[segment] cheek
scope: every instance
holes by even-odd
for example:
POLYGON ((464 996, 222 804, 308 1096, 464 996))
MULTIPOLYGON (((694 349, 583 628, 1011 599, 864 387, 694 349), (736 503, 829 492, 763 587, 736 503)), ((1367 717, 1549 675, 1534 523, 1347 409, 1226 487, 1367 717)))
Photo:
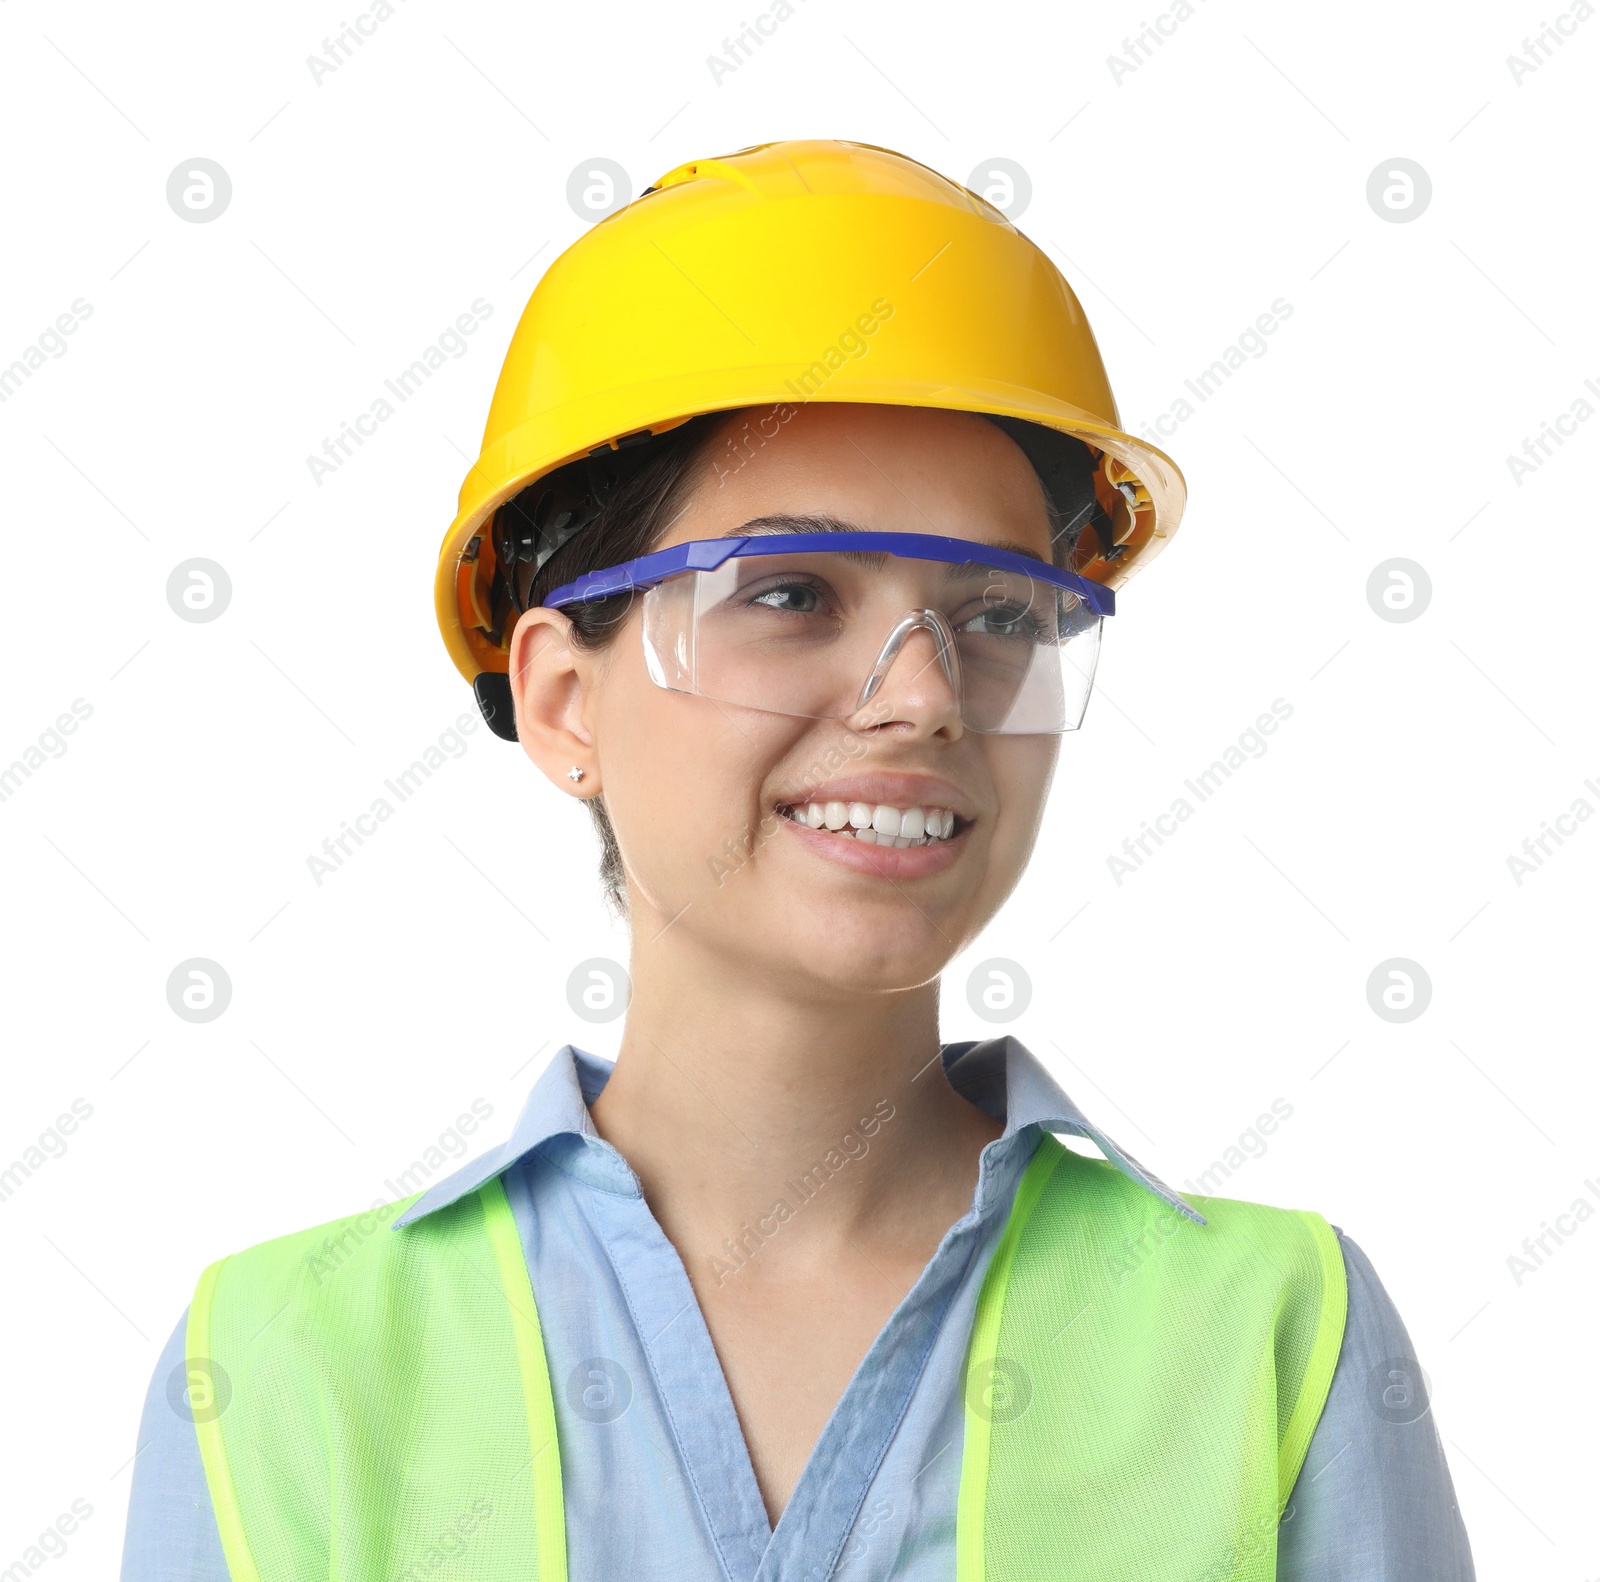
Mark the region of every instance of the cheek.
POLYGON ((1006 851, 1017 851, 1024 862, 1038 832, 1063 738, 1052 736, 993 736, 985 738, 986 758, 999 809, 997 836, 1006 851))
POLYGON ((650 681, 641 664, 613 666, 596 723, 607 808, 628 870, 651 904, 670 915, 689 903, 717 891, 718 866, 741 863, 756 833, 758 772, 751 742, 712 701, 659 689, 650 681))

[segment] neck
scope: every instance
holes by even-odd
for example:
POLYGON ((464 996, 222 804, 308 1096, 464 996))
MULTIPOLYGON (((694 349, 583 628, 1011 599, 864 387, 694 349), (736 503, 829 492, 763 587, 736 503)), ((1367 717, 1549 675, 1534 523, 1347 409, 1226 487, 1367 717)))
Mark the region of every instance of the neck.
POLYGON ((596 1128, 630 1163, 657 1218, 698 1284, 705 1275, 755 1280, 812 1277, 847 1246, 915 1273, 971 1201, 980 1149, 1003 1128, 951 1089, 939 1057, 937 982, 901 992, 820 995, 814 982, 729 984, 692 973, 649 952, 634 955, 632 997, 616 1068, 591 1112, 596 1128))

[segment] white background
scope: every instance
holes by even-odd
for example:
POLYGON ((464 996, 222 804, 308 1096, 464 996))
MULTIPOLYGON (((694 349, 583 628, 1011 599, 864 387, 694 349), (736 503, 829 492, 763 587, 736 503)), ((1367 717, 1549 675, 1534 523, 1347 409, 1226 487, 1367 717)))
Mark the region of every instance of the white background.
POLYGON ((980 960, 1014 960, 1033 984, 1015 1031, 1105 1128, 1180 1190, 1280 1098, 1294 1115, 1220 1192, 1321 1211, 1365 1248, 1405 1317, 1433 1395, 1480 1576, 1584 1580, 1600 1574, 1593 1453, 1600 1216, 1517 1284, 1506 1259, 1579 1197, 1600 1204, 1592 995, 1600 821, 1585 822, 1518 885, 1506 859, 1581 796, 1596 809, 1594 421, 1518 482, 1506 458, 1598 383, 1592 111, 1600 19, 1517 82, 1506 60, 1551 12, 1528 6, 1347 4, 1331 11, 1207 0, 1120 83, 1106 61, 1154 11, 989 4, 961 11, 801 0, 755 56, 717 82, 707 62, 753 6, 608 7, 563 20, 550 8, 408 0, 320 84, 306 62, 354 11, 325 5, 73 9, 13 0, 0 9, 4 221, 1 366, 83 298, 93 313, 0 407, 8 572, 0 765, 20 756, 79 698, 93 713, 0 803, 5 992, 0 1167, 20 1157, 76 1098, 93 1114, 0 1205, 7 1385, 0 1568, 79 1497, 95 1510, 49 1576, 114 1574, 145 1385, 203 1265, 233 1248, 365 1206, 476 1098, 494 1108, 473 1149, 504 1134, 549 1053, 567 1040, 610 1054, 619 1032, 568 1010, 572 967, 628 948, 601 905, 587 821, 486 728, 320 887, 305 860, 473 703, 438 641, 430 603, 434 562, 516 318, 545 265, 586 228, 565 197, 572 171, 606 157, 642 188, 680 162, 782 137, 836 136, 893 147, 964 182, 1003 157, 1032 179, 1020 226, 1055 257, 1091 315, 1128 427, 1142 429, 1280 297, 1294 311, 1227 385, 1164 441, 1192 490, 1181 536, 1123 595, 1083 731, 1065 742, 1046 838, 1008 909, 946 979, 945 1037, 988 1036, 966 993, 980 960), (315 483, 305 460, 480 297, 493 312, 465 347, 333 476, 315 483), (1106 860, 1280 697, 1293 715, 1238 773, 1119 885, 1106 860), (194 556, 226 568, 233 599, 217 621, 186 623, 167 604, 168 574, 194 556), (228 171, 233 198, 214 221, 185 224, 166 202, 168 173, 200 156, 228 171), (193 1025, 168 1008, 168 975, 194 956, 222 964, 233 989, 224 1015, 193 1025), (1396 1025, 1369 1008, 1368 975, 1395 956, 1421 964, 1433 989, 1424 1015, 1396 1025), (1380 620, 1365 592, 1373 569, 1398 556, 1426 568, 1432 603, 1412 622, 1380 620), (1368 175, 1401 156, 1432 178, 1426 212, 1393 224, 1368 205, 1368 175))

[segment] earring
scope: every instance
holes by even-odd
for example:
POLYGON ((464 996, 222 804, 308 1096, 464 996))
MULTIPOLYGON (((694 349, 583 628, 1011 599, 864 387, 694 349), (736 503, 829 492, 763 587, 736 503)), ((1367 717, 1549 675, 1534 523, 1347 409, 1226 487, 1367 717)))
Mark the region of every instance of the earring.
POLYGON ((584 776, 586 771, 575 765, 567 772, 567 778, 577 784, 584 776))

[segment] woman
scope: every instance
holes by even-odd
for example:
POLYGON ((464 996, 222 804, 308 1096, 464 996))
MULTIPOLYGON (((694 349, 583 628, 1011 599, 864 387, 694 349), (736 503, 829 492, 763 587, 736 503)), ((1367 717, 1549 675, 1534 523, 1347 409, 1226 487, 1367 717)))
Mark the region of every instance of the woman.
MULTIPOLYGON (((616 1065, 565 1046, 533 1090, 512 1138, 421 1194, 238 1253, 207 1269, 153 1381, 135 1484, 124 1578, 482 1577, 681 1579, 1470 1578, 1472 1562, 1403 1326, 1359 1249, 1314 1213, 1175 1194, 1089 1122, 1015 1039, 939 1045, 938 974, 983 928, 1019 879, 1040 825, 1062 735, 1081 720, 1113 591, 1177 529, 1184 487, 1168 458, 1122 432, 1082 310, 1048 260, 981 200, 899 155, 857 144, 795 141, 680 167, 553 264, 517 331, 439 569, 440 625, 489 722, 596 819, 608 892, 631 923, 630 1002, 616 1065), (1051 1133, 1084 1137, 1103 1158, 1062 1148, 1051 1133)), ((565 838, 506 810, 513 839, 565 838)))

